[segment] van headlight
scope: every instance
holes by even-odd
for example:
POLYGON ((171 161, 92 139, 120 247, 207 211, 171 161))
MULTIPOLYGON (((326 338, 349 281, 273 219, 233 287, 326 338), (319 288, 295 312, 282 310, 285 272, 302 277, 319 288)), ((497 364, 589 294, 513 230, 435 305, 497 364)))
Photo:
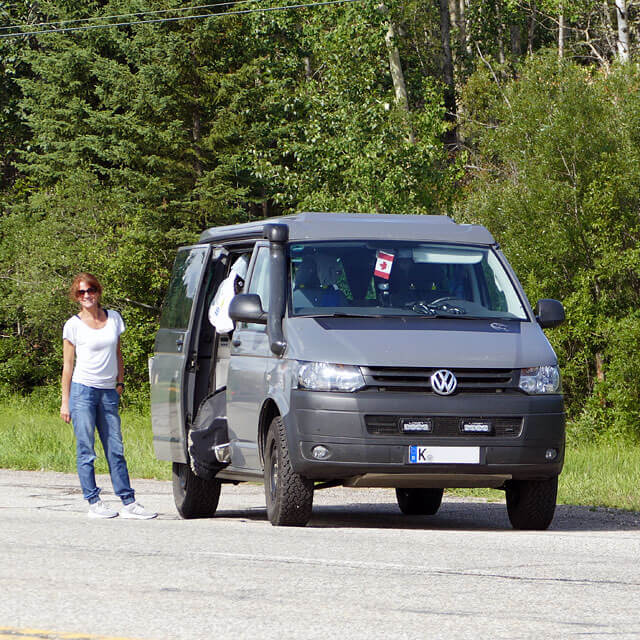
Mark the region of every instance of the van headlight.
POLYGON ((365 381, 358 366, 335 364, 320 362, 295 361, 293 373, 293 388, 320 391, 354 392, 365 387, 365 381))
POLYGON ((540 366, 521 369, 519 387, 523 391, 528 394, 548 394, 559 393, 561 389, 561 378, 558 366, 540 366))

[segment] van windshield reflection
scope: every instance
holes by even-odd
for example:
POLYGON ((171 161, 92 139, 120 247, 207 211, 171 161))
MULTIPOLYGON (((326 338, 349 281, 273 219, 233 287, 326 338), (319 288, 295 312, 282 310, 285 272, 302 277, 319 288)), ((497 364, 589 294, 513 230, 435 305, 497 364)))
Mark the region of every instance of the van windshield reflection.
POLYGON ((524 306, 507 272, 494 252, 489 247, 427 243, 375 241, 337 241, 339 242, 295 243, 289 246, 291 300, 290 314, 296 316, 375 317, 400 316, 442 317, 468 319, 527 320, 524 306))

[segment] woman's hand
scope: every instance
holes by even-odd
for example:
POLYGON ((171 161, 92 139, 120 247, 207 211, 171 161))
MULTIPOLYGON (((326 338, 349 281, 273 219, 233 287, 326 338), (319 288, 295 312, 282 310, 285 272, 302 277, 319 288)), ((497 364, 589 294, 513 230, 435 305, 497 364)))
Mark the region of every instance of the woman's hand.
POLYGON ((60 416, 63 421, 67 423, 71 423, 71 418, 68 404, 66 403, 62 403, 61 405, 60 412, 60 416))
POLYGON ((69 406, 70 391, 75 355, 75 347, 68 339, 63 339, 63 367, 61 383, 61 402, 60 415, 61 419, 67 423, 71 422, 69 406))

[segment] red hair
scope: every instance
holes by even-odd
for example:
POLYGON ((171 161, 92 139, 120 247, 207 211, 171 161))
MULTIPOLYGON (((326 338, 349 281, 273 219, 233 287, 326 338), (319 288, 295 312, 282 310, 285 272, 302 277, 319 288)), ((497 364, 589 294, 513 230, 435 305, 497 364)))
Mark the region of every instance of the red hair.
POLYGON ((102 286, 95 276, 87 272, 81 272, 75 276, 70 288, 69 295, 72 301, 77 301, 77 295, 81 282, 85 282, 90 287, 95 287, 98 296, 100 297, 102 293, 102 286))

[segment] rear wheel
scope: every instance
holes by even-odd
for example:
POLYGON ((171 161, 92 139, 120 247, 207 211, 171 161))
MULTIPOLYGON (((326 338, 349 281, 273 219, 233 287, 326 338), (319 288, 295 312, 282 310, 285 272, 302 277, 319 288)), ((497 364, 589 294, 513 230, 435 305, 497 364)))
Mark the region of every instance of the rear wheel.
POLYGON ((396 488, 396 496, 399 507, 403 514, 408 515, 434 515, 440 507, 442 500, 444 490, 441 488, 396 488))
POLYGON ((172 468, 173 492, 175 504, 179 514, 183 519, 188 519, 212 517, 215 513, 218 505, 221 487, 220 479, 204 480, 195 475, 188 464, 174 462, 172 468))
POLYGON ((519 529, 543 530, 548 528, 552 521, 556 505, 558 482, 558 476, 542 480, 510 480, 506 486, 506 499, 508 515, 513 528, 519 529))
POLYGON ((268 518, 273 526, 305 526, 311 517, 313 500, 313 481, 309 480, 294 472, 292 468, 287 445, 284 424, 281 417, 277 416, 271 423, 266 439, 264 457, 264 484, 268 518))

